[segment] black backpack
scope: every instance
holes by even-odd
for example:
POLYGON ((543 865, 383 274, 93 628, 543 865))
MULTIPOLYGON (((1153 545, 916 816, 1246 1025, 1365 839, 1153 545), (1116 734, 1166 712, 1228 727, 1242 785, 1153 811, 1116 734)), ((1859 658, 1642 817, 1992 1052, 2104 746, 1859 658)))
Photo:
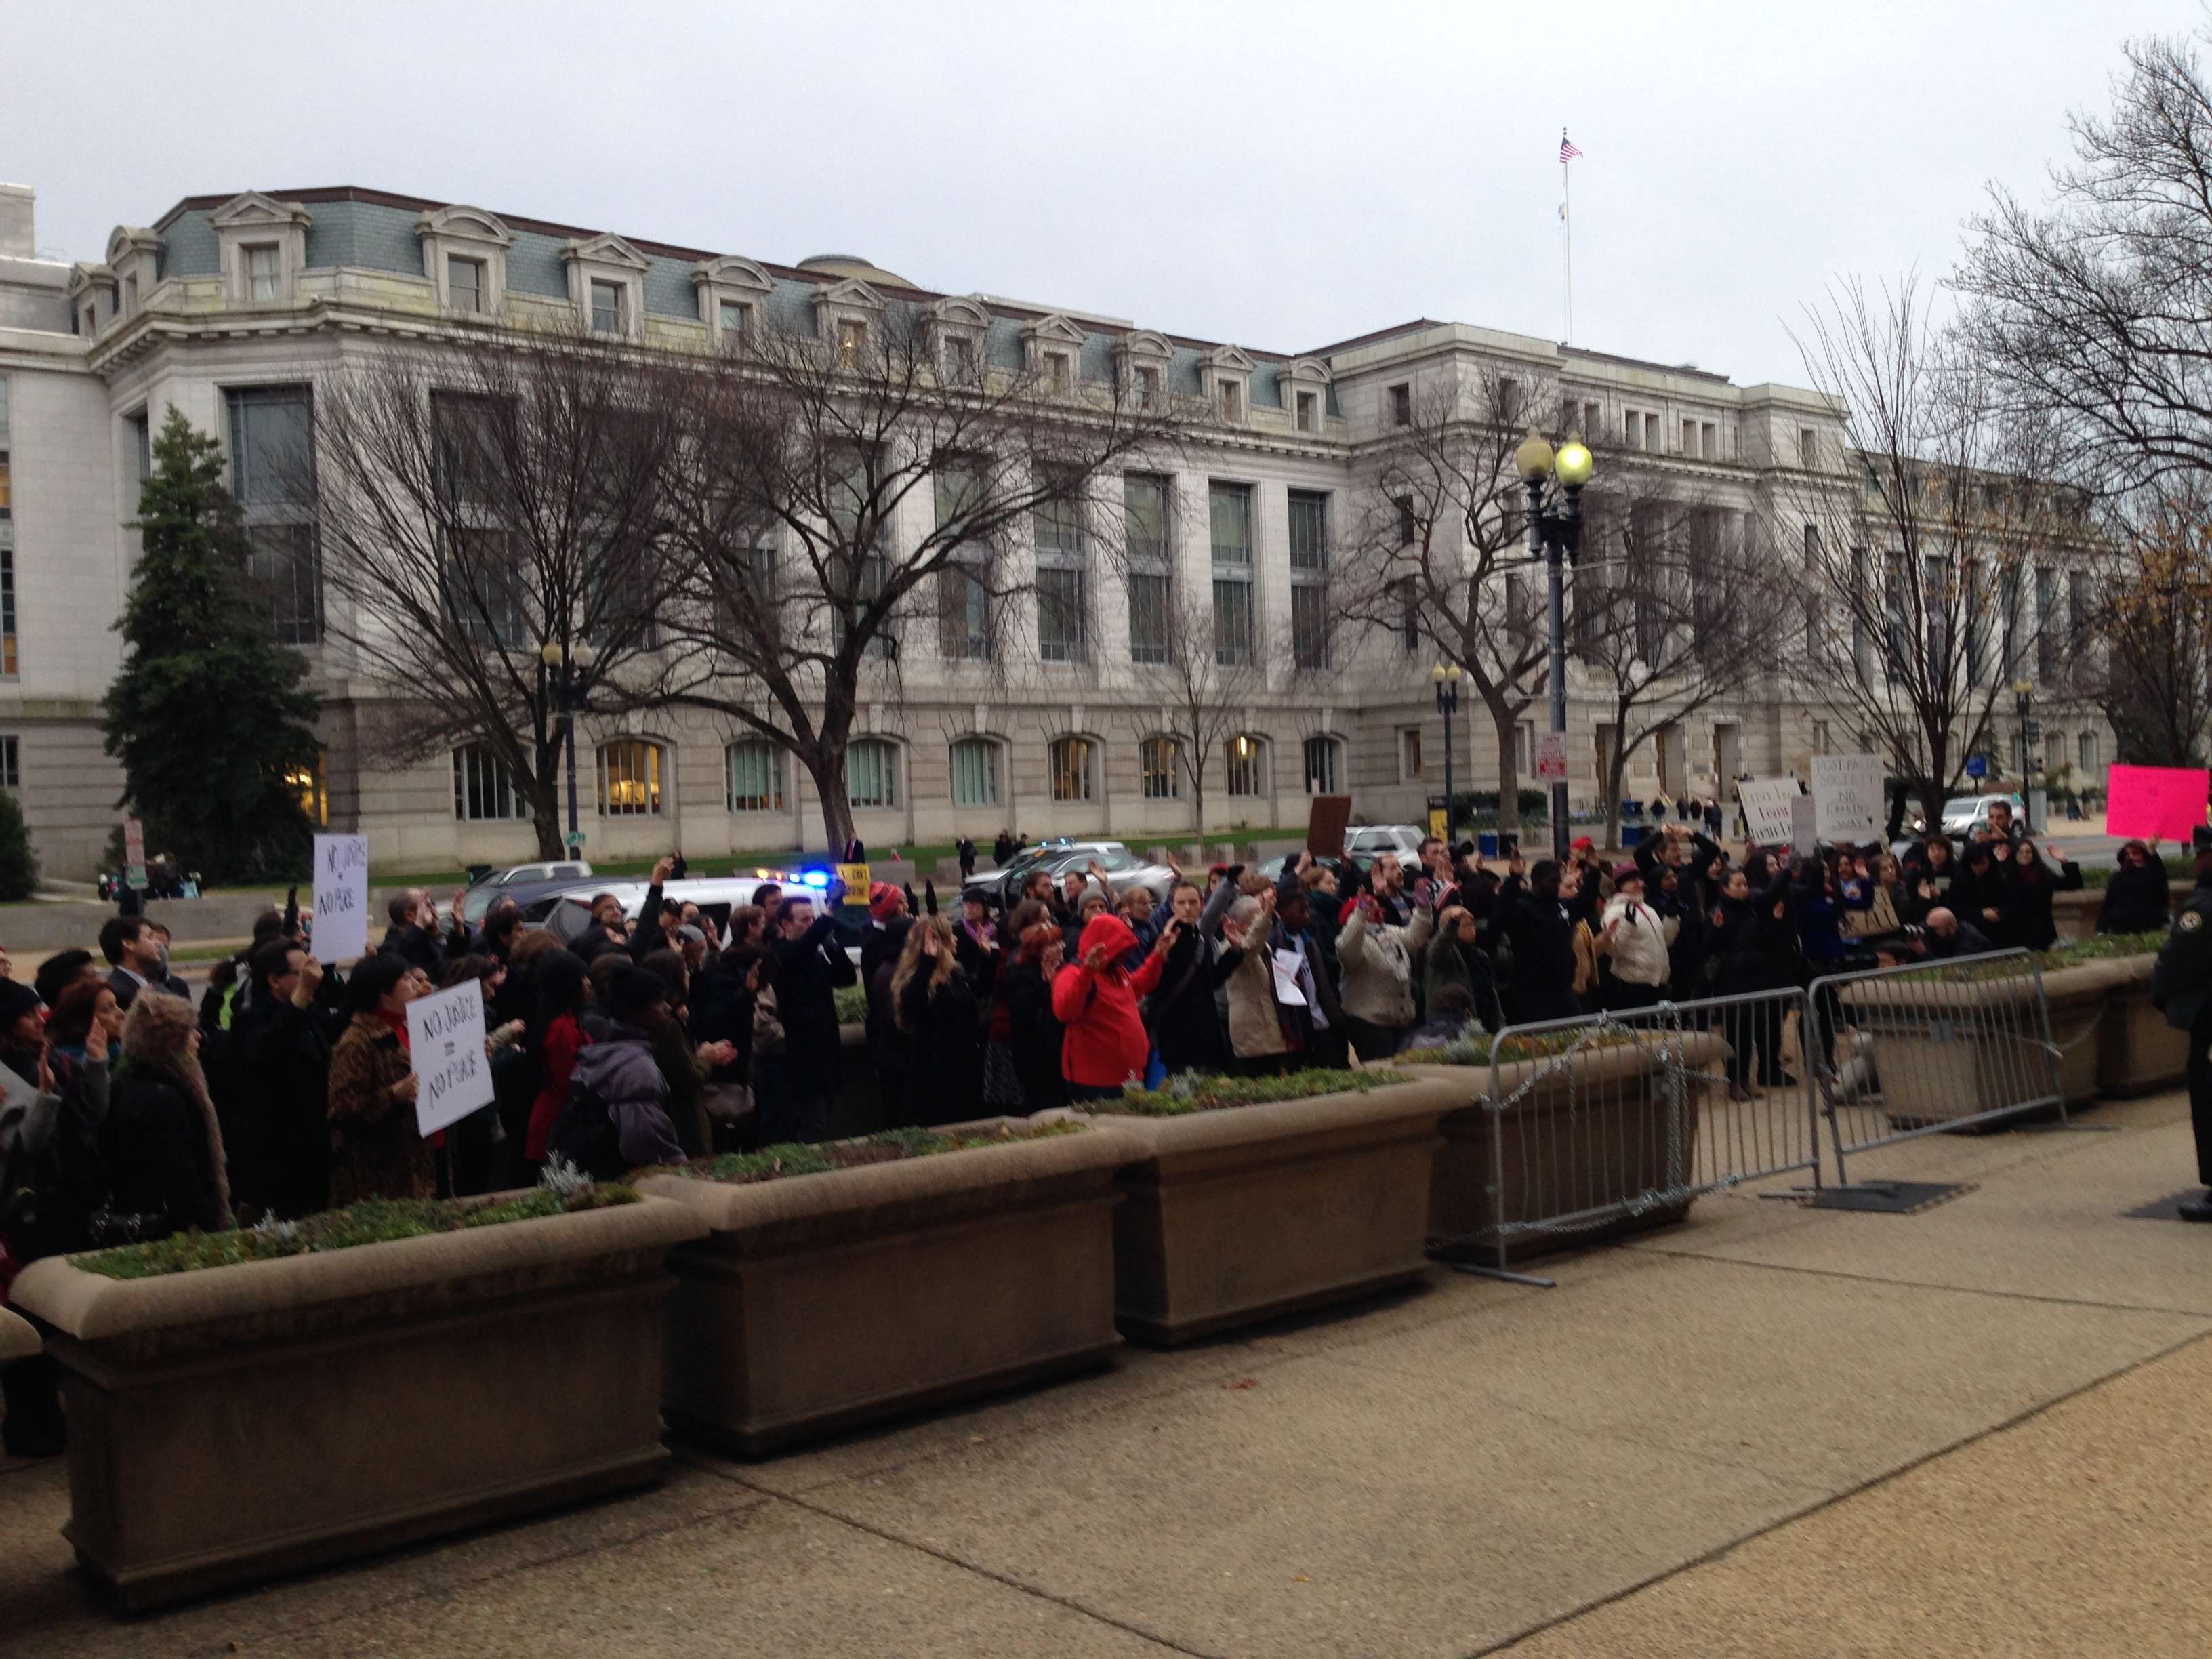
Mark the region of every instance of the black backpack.
POLYGON ((580 1077, 573 1077, 565 1102, 547 1138, 547 1158, 562 1158, 599 1181, 616 1180, 628 1172, 629 1165, 621 1154, 617 1130, 606 1101, 580 1077))
POLYGON ((0 1106, 0 1236, 18 1263, 83 1249, 101 1242, 91 1221, 94 1212, 105 1208, 105 1170, 95 1139, 69 1103, 50 1094, 0 1106))

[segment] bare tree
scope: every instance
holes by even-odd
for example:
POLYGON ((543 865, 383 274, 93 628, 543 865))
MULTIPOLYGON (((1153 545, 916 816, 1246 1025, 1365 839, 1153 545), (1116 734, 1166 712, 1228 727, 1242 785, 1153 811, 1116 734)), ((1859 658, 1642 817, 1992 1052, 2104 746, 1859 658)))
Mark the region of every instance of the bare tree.
POLYGON ((1233 752, 1234 743, 1244 733, 1251 703, 1268 690, 1267 662, 1285 660, 1289 654, 1251 614, 1249 587, 1242 601, 1206 595, 1173 593, 1167 599, 1156 631, 1147 630, 1159 660, 1137 664, 1133 677, 1140 698, 1161 709, 1160 737, 1170 748, 1167 756, 1146 756, 1146 766, 1163 759, 1191 795, 1194 836, 1205 836, 1208 781, 1217 754, 1224 769, 1259 763, 1257 756, 1233 752))
POLYGON ((1601 757, 1603 822, 1616 823, 1627 767, 1636 752, 1669 727, 1757 683, 1778 667, 1777 633, 1739 516, 1704 500, 1624 500, 1615 492, 1585 500, 1586 528, 1573 587, 1568 648, 1591 693, 1609 707, 1613 740, 1601 757))
POLYGON ((1788 633, 1805 701, 1840 714, 1921 800, 1933 823, 1971 756, 1988 750, 1995 712, 2019 675, 2053 683, 2063 674, 2055 548, 2086 537, 2077 496, 2051 485, 2047 429, 2007 410, 1996 386, 1958 340, 1928 324, 1911 278, 1873 295, 1855 282, 1838 288, 1800 343, 1810 380, 1842 415, 1841 443, 1816 440, 1801 470, 1778 471, 1764 524, 1769 545, 1753 556, 1768 576, 1759 587, 1778 632, 1788 633))
POLYGON ((1990 210, 1978 218, 1956 286, 1971 298, 1970 331, 2008 406, 2024 412, 2062 414, 2076 451, 2135 483, 2212 468, 2212 92, 2193 45, 2185 39, 2139 39, 2125 47, 2128 67, 2109 116, 2078 114, 2070 122, 2074 161, 2053 170, 2049 204, 2035 209, 1997 188, 1990 210))
POLYGON ((1103 386, 1079 379, 1073 343, 1001 362, 986 330, 899 300, 867 317, 842 320, 832 339, 767 328, 746 331, 741 347, 715 361, 664 366, 658 398, 684 434, 663 499, 672 596, 667 629, 681 648, 670 654, 654 694, 672 705, 711 712, 787 751, 814 781, 830 843, 842 846, 853 834, 845 762, 857 712, 871 694, 895 698, 915 620, 934 616, 938 651, 950 663, 1000 672, 1022 647, 1018 602, 1036 597, 1043 653, 1082 647, 1082 572, 1065 575, 1060 538, 1079 538, 1097 484, 1169 447, 1179 422, 1158 384, 1132 374, 1103 386))
POLYGON ((1497 753, 1501 829, 1519 830, 1517 727, 1522 713, 1545 690, 1548 647, 1540 602, 1541 568, 1528 559, 1522 491, 1510 459, 1528 426, 1553 428, 1551 406, 1529 396, 1524 383, 1488 370, 1470 385, 1440 383, 1413 399, 1407 424, 1392 430, 1351 514, 1335 592, 1339 617, 1399 637, 1413 651, 1425 641, 1460 668, 1492 720, 1497 753))
POLYGON ((2136 764, 2201 766, 2208 722, 2212 722, 2212 502, 2202 483, 2175 480, 2123 501, 2098 569, 2098 595, 2087 644, 2073 659, 2074 686, 2101 707, 2119 737, 2119 759, 2136 764))
POLYGON ((526 807, 544 858, 562 850, 557 788, 562 714, 542 653, 550 645, 575 665, 569 709, 612 713, 635 707, 656 647, 660 493, 672 435, 633 356, 584 335, 544 334, 493 343, 427 347, 382 354, 318 386, 313 483, 323 541, 323 575, 335 603, 326 631, 350 651, 355 669, 390 694, 368 746, 408 760, 466 746, 460 786, 488 817, 526 807))

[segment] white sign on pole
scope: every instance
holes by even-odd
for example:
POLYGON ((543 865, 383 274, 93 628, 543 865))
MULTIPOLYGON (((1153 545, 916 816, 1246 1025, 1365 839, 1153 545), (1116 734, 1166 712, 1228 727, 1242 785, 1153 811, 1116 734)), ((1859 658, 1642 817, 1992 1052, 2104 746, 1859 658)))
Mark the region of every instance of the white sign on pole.
POLYGON ((419 1133, 425 1138, 493 1102, 494 1086, 485 1050, 485 1017, 480 981, 471 979, 453 988, 407 1004, 410 1066, 418 1084, 416 1107, 419 1133))
POLYGON ((1817 830, 1817 805, 1809 795, 1799 795, 1791 801, 1791 844, 1794 851, 1802 856, 1810 857, 1816 852, 1819 841, 1817 830))
POLYGON ((1778 779, 1749 779, 1738 781, 1737 789, 1747 828, 1747 840, 1753 845, 1773 848, 1791 844, 1793 830, 1792 803, 1802 794, 1796 780, 1787 777, 1778 779))
POLYGON ((1815 803, 1818 839, 1835 846, 1856 846, 1879 841, 1883 809, 1884 769, 1881 757, 1870 754, 1814 757, 1811 763, 1813 798, 1815 803))
POLYGON ((367 953, 369 900, 368 865, 365 836, 316 835, 313 839, 313 928, 312 944, 319 958, 327 963, 356 959, 367 953))
POLYGON ((125 865, 142 866, 146 863, 143 823, 134 816, 125 820, 125 865))
POLYGON ((1565 737, 1565 733, 1548 732, 1537 733, 1534 751, 1535 774, 1539 781, 1546 785, 1565 782, 1568 775, 1565 737))

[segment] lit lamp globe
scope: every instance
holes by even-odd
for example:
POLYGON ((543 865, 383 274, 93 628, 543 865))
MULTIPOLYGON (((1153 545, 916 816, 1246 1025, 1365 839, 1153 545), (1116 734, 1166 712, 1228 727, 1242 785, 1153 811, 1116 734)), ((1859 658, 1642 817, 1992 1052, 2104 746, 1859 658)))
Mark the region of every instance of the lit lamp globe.
POLYGON ((1571 432, 1557 452, 1553 462, 1553 473, 1562 486, 1569 489, 1578 489, 1587 483, 1592 475, 1594 465, 1592 454, 1577 433, 1571 432))
POLYGON ((1523 480, 1532 483, 1540 482, 1552 472, 1554 459, 1552 447, 1532 425, 1515 452, 1514 462, 1517 473, 1523 480))

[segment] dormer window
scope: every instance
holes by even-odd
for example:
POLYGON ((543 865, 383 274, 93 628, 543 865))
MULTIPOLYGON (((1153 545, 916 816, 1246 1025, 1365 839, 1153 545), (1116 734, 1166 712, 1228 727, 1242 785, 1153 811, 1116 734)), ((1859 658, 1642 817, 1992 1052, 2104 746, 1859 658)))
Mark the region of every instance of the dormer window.
POLYGON ((483 260, 457 256, 448 256, 447 265, 448 301, 452 308, 481 313, 485 308, 484 265, 483 260))
POLYGON ((1048 352, 1043 355, 1044 386, 1048 394, 1064 397, 1069 389, 1070 380, 1069 359, 1064 352, 1048 352))
POLYGON ((741 339, 751 326, 751 305, 743 301, 725 299, 720 301, 718 307, 720 329, 726 343, 741 339))
POLYGON ((837 366, 842 370, 850 372, 858 371, 867 344, 868 328, 866 322, 857 319, 843 319, 839 322, 837 331, 837 366))
POLYGON ((1300 392, 1296 394, 1296 422, 1297 430, 1305 433, 1314 433, 1319 430, 1320 417, 1319 411, 1320 402, 1319 394, 1309 392, 1300 392))
POLYGON ((1224 422, 1234 423, 1240 420, 1242 414, 1241 389, 1235 382, 1224 380, 1218 386, 1220 417, 1224 422))
POLYGON ((1156 411, 1161 407, 1160 372, 1156 367, 1140 366, 1134 370, 1135 400, 1139 409, 1148 412, 1156 411))
POLYGON ((248 244, 243 248, 248 299, 256 302, 273 302, 280 297, 282 280, 281 251, 276 244, 248 244))
POLYGON ((590 284, 591 329, 595 333, 619 336, 624 332, 624 285, 617 282, 593 278, 590 284))
POLYGON ((726 349, 738 348, 748 335, 758 333, 765 325, 763 307, 775 283, 757 263, 738 256, 724 256, 695 264, 690 272, 699 319, 708 328, 710 347, 726 349))
POLYGON ((1200 390, 1215 417, 1224 424, 1243 425, 1249 406, 1249 384, 1255 368, 1254 360, 1239 348, 1229 344, 1213 349, 1204 360, 1200 372, 1200 390))
POLYGON ((955 334, 945 342, 945 359, 947 377, 955 385, 973 385, 977 378, 975 345, 972 338, 955 334))

